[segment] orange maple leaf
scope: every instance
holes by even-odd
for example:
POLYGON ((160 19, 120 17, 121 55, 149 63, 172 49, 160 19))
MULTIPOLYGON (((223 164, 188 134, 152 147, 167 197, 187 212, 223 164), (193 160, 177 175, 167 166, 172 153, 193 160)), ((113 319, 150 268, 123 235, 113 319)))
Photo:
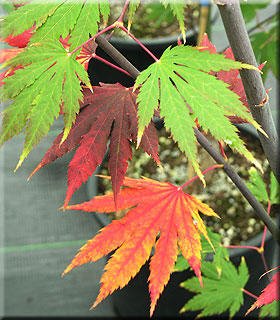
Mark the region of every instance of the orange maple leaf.
POLYGON ((249 313, 256 308, 259 308, 265 305, 272 303, 274 300, 279 301, 280 299, 280 272, 276 272, 272 278, 271 282, 262 290, 262 294, 258 297, 256 301, 246 313, 245 316, 249 313))
MULTIPOLYGON (((160 182, 143 177, 142 179, 125 178, 124 184, 127 188, 121 189, 118 199, 118 210, 131 208, 121 220, 113 220, 111 224, 102 229, 93 239, 88 241, 65 270, 63 275, 75 267, 86 263, 96 261, 112 251, 117 249, 108 262, 101 280, 102 285, 98 296, 91 309, 101 302, 106 297, 117 289, 122 288, 134 277, 149 258, 155 243, 155 253, 152 257, 150 263, 149 289, 151 300, 150 317, 153 313, 158 299, 169 279, 177 259, 178 249, 177 241, 184 257, 189 263, 202 285, 202 280, 200 268, 201 264, 201 248, 200 233, 204 235, 208 242, 212 245, 203 222, 198 212, 211 216, 219 217, 210 207, 194 197, 183 192, 182 187, 175 186, 170 183, 160 182), (160 231, 158 240, 156 239, 160 231)), ((113 194, 110 193, 104 196, 98 196, 88 202, 67 207, 67 209, 102 212, 116 212, 113 194)), ((100 176, 107 179, 111 177, 100 176)))

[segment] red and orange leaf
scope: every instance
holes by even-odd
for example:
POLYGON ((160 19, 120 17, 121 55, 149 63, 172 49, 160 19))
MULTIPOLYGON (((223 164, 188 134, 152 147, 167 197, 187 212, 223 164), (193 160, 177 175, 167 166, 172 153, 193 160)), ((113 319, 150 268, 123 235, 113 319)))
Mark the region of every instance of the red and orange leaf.
MULTIPOLYGON (((94 87, 92 94, 89 89, 84 89, 84 101, 80 104, 81 110, 66 140, 60 145, 62 133, 56 138, 52 147, 48 150, 43 159, 31 175, 45 165, 64 155, 78 145, 79 146, 69 166, 68 175, 68 188, 64 206, 67 206, 73 193, 89 178, 101 163, 105 155, 107 148, 107 141, 111 132, 109 148, 109 169, 111 177, 115 200, 116 200, 128 166, 128 161, 132 156, 131 141, 136 140, 137 136, 137 107, 136 100, 137 94, 130 89, 124 87, 119 84, 101 84, 101 87, 94 87)), ((145 131, 140 147, 147 153, 160 165, 157 151, 158 149, 158 143, 157 132, 152 122, 145 131)))
POLYGON ((93 58, 95 55, 96 49, 98 45, 97 44, 95 41, 96 40, 92 40, 85 45, 84 45, 80 53, 76 59, 79 62, 84 66, 85 70, 88 70, 88 64, 91 58, 93 58))
MULTIPOLYGON (((149 287, 151 302, 150 315, 153 314, 157 301, 169 280, 176 261, 179 247, 184 257, 189 263, 202 284, 200 267, 201 263, 201 248, 200 233, 205 235, 210 244, 210 240, 207 235, 206 229, 197 211, 206 215, 218 217, 216 213, 208 206, 197 199, 183 192, 182 188, 175 186, 170 183, 164 183, 146 178, 138 179, 124 178, 124 184, 125 188, 121 190, 118 196, 118 209, 130 209, 123 219, 114 221, 99 232, 94 239, 88 241, 65 270, 63 275, 79 265, 95 261, 112 251, 116 250, 105 267, 105 271, 101 279, 101 286, 99 294, 92 308, 117 289, 122 288, 134 277, 149 258, 153 247, 155 244, 155 254, 151 257, 150 266, 149 287)), ((114 194, 110 193, 104 196, 98 196, 88 202, 66 207, 68 209, 103 212, 115 212, 114 194)), ((110 177, 101 177, 110 179, 110 177)))
POLYGON ((280 272, 278 272, 273 275, 271 282, 264 289, 261 294, 256 301, 246 313, 246 315, 256 308, 259 308, 265 305, 272 303, 274 300, 279 301, 280 297, 280 272))

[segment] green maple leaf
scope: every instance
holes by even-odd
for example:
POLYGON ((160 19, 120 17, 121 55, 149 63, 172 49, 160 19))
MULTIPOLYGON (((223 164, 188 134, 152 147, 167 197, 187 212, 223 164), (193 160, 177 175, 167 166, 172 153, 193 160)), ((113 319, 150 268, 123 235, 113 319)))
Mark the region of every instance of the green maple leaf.
MULTIPOLYGON (((212 232, 208 227, 206 227, 207 233, 213 246, 215 250, 213 253, 213 249, 207 240, 202 234, 201 237, 201 243, 202 247, 201 256, 202 261, 204 261, 209 254, 213 254, 214 252, 214 261, 217 271, 220 272, 222 263, 223 263, 224 258, 228 259, 229 258, 229 254, 227 248, 223 247, 221 243, 221 235, 217 233, 212 232)), ((174 268, 174 271, 183 271, 188 269, 189 268, 189 264, 184 258, 182 255, 179 255, 174 268)))
POLYGON ((196 159, 196 141, 193 129, 196 125, 194 121, 196 117, 200 125, 203 129, 210 131, 213 136, 228 143, 232 149, 236 150, 243 155, 250 161, 258 165, 252 154, 247 149, 237 133, 237 129, 225 115, 235 115, 245 119, 259 130, 263 132, 259 125, 246 110, 238 95, 228 89, 228 84, 205 72, 244 68, 257 70, 252 66, 228 59, 223 55, 211 54, 207 51, 200 52, 195 48, 181 45, 165 51, 159 60, 140 73, 136 80, 135 89, 141 85, 137 100, 139 104, 138 113, 139 119, 138 146, 145 128, 149 124, 155 109, 159 106, 161 115, 164 119, 166 128, 170 130, 174 140, 178 143, 179 148, 183 150, 199 176, 203 181, 203 177, 196 159))
POLYGON ((268 202, 269 198, 268 194, 267 193, 265 184, 261 177, 259 176, 257 170, 253 167, 249 169, 249 171, 250 181, 246 183, 247 186, 257 199, 259 201, 264 201, 268 202))
POLYGON ((255 33, 250 36, 251 41, 257 61, 260 63, 267 61, 266 68, 263 69, 263 75, 262 75, 264 82, 266 79, 270 68, 274 75, 274 76, 279 79, 279 65, 277 51, 279 47, 279 39, 278 32, 279 26, 277 22, 277 24, 273 23, 273 27, 271 27, 268 31, 255 33))
POLYGON ((256 169, 254 168, 250 168, 249 172, 250 178, 249 176, 250 181, 246 183, 247 186, 256 198, 259 201, 263 201, 267 202, 270 201, 270 204, 279 204, 280 202, 280 186, 275 177, 272 171, 271 170, 270 177, 270 197, 268 194, 265 183, 259 175, 256 169))
POLYGON ((210 316, 216 314, 220 314, 228 310, 231 318, 238 311, 243 303, 243 290, 249 278, 248 271, 244 257, 243 256, 238 269, 238 271, 229 260, 222 259, 221 270, 216 269, 215 258, 214 263, 210 262, 203 262, 201 267, 203 283, 203 289, 195 277, 194 277, 182 283, 182 286, 190 291, 197 293, 192 299, 188 301, 181 311, 191 310, 193 311, 202 310, 199 315, 199 317, 206 316, 210 316))
POLYGON ((279 301, 276 300, 271 303, 266 305, 263 305, 261 308, 259 316, 260 318, 271 319, 279 319, 280 314, 279 311, 279 301))
POLYGON ((130 30, 130 29, 132 22, 133 17, 136 11, 140 4, 140 0, 131 0, 129 4, 128 19, 128 30, 130 30))
POLYGON ((270 179, 270 203, 273 204, 280 204, 280 186, 274 175, 272 171, 271 170, 270 179))
MULTIPOLYGON (((102 1, 102 4, 97 1, 93 1, 89 0, 85 1, 76 0, 56 1, 49 3, 36 0, 33 0, 8 15, 2 22, 0 36, 6 37, 13 32, 16 35, 33 26, 36 21, 36 31, 30 40, 30 44, 46 40, 63 38, 67 37, 71 30, 70 47, 70 52, 89 39, 89 35, 93 35, 97 33, 98 29, 98 23, 100 20, 99 11, 104 16, 105 20, 109 13, 109 5, 108 1, 102 1)), ((78 51, 72 56, 74 57, 80 52, 78 51)))
POLYGON ((30 28, 36 23, 36 28, 38 28, 45 22, 48 17, 53 14, 55 10, 62 4, 57 1, 47 2, 46 0, 45 2, 38 0, 34 0, 20 7, 16 10, 14 10, 4 17, 3 21, 1 22, 0 37, 5 38, 11 34, 15 36, 22 33, 26 30, 30 28))
POLYGON ((54 120, 59 114, 61 104, 63 107, 65 126, 63 142, 67 136, 79 110, 79 102, 82 98, 80 80, 90 87, 90 82, 87 74, 82 65, 77 62, 63 47, 59 41, 49 40, 29 47, 9 62, 7 65, 24 65, 25 67, 16 71, 14 75, 5 79, 2 94, 2 100, 12 99, 11 104, 2 112, 5 114, 1 130, 0 145, 20 132, 25 128, 26 135, 24 148, 16 169, 21 165, 23 161, 34 146, 38 144, 42 137, 47 134, 54 120))
POLYGON ((161 1, 165 8, 169 5, 171 10, 172 10, 173 15, 176 17, 179 23, 179 26, 183 36, 184 42, 186 41, 186 37, 184 21, 184 10, 186 6, 186 2, 182 1, 174 0, 161 0, 161 1))

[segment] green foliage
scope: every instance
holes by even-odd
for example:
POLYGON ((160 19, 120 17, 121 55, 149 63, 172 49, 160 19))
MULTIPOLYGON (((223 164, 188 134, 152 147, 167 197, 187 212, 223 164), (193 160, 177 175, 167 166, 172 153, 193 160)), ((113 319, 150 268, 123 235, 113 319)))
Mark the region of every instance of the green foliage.
POLYGON ((48 17, 53 14, 56 9, 61 5, 59 2, 54 1, 50 3, 48 2, 43 2, 39 0, 34 0, 17 9, 13 11, 8 15, 5 18, 1 23, 0 36, 2 38, 7 38, 12 32, 14 36, 22 33, 26 30, 30 28, 36 23, 36 28, 38 28, 45 22, 48 17))
POLYGON ((259 175, 256 169, 252 167, 249 171, 250 178, 249 176, 250 181, 246 183, 246 184, 250 190, 254 195, 258 201, 263 201, 268 202, 269 200, 271 204, 276 204, 280 203, 280 186, 275 177, 272 171, 271 170, 270 177, 270 196, 268 195, 265 183, 259 175))
POLYGON ((179 26, 183 36, 184 42, 186 39, 185 29, 184 20, 184 9, 186 6, 186 2, 182 1, 172 0, 161 0, 165 8, 169 5, 171 10, 173 13, 173 14, 177 19, 179 23, 179 26))
MULTIPOLYGON (((66 38, 71 30, 71 36, 70 40, 71 44, 70 49, 72 51, 83 43, 89 38, 89 34, 93 35, 97 33, 98 29, 99 15, 99 8, 104 20, 108 19, 109 11, 109 6, 108 1, 102 1, 100 5, 97 1, 93 1, 89 0, 84 3, 84 1, 76 0, 45 2, 37 0, 34 0, 8 14, 3 21, 0 35, 3 39, 12 33, 15 35, 19 34, 33 26, 36 22, 36 33, 30 38, 30 44, 46 40, 63 38, 66 38)), ((79 51, 74 54, 75 57, 79 52, 79 51)))
POLYGON ((129 31, 132 23, 132 21, 133 17, 137 9, 140 4, 140 0, 132 0, 132 2, 131 0, 129 4, 128 19, 128 29, 129 31))
POLYGON ((198 280, 194 277, 182 283, 182 286, 190 291, 197 293, 192 299, 187 302, 182 311, 190 310, 194 311, 201 310, 199 317, 205 316, 209 316, 222 313, 229 310, 230 317, 233 317, 243 303, 243 292, 242 290, 245 286, 249 278, 247 266, 243 256, 238 269, 238 271, 229 260, 223 259, 220 270, 216 269, 215 258, 213 263, 204 261, 201 266, 203 283, 203 290, 201 287, 198 280))
POLYGON ((200 52, 195 48, 183 45, 166 49, 160 60, 152 64, 136 78, 135 89, 141 85, 138 97, 139 107, 138 112, 139 120, 138 141, 139 145, 145 127, 149 124, 155 109, 160 108, 160 115, 164 117, 166 129, 171 131, 174 141, 178 142, 178 146, 186 155, 199 176, 203 180, 196 158, 196 140, 193 129, 196 125, 194 121, 196 116, 201 127, 205 130, 209 130, 213 136, 228 143, 231 148, 246 156, 248 160, 254 162, 254 158, 245 147, 243 142, 238 136, 236 128, 225 115, 235 115, 247 120, 260 130, 259 126, 253 119, 235 93, 227 89, 228 85, 205 72, 242 68, 255 69, 255 67, 228 59, 223 55, 211 54, 207 51, 200 52))
POLYGON ((259 317, 262 318, 268 319, 271 318, 275 319, 279 318, 279 301, 276 301, 276 300, 271 303, 263 306, 261 307, 259 317))
POLYGON ((166 8, 159 2, 153 2, 151 3, 146 5, 146 8, 150 9, 150 12, 146 15, 145 19, 154 21, 154 27, 157 28, 160 26, 163 21, 165 21, 168 23, 170 23, 174 18, 173 12, 171 10, 169 6, 166 6, 166 8))
MULTIPOLYGON (((215 251, 215 261, 217 269, 220 269, 221 265, 221 260, 229 257, 228 250, 224 247, 221 244, 221 235, 217 233, 212 232, 207 226, 206 228, 207 232, 210 239, 214 247, 215 251)), ((213 250, 211 246, 205 237, 201 234, 201 241, 202 249, 201 253, 202 261, 204 261, 207 255, 212 254, 213 254, 213 250)), ((179 255, 175 265, 174 270, 175 272, 187 270, 189 268, 189 264, 188 263, 182 255, 179 255)))
POLYGON ((279 68, 278 61, 279 55, 277 54, 279 46, 279 39, 278 32, 279 26, 278 22, 273 24, 272 24, 271 28, 264 27, 269 30, 252 34, 250 37, 252 46, 254 50, 255 55, 258 62, 259 63, 267 62, 266 68, 263 69, 263 76, 264 82, 267 77, 268 71, 271 70, 275 77, 279 79, 279 68))
POLYGON ((261 3, 253 2, 255 3, 249 2, 251 3, 241 3, 240 6, 242 11, 243 17, 246 23, 248 23, 253 20, 256 16, 257 10, 266 8, 270 1, 262 1, 261 3))
POLYGON ((269 198, 268 193, 267 195, 266 187, 262 179, 258 174, 257 170, 253 167, 249 169, 250 180, 251 181, 246 183, 247 186, 257 199, 259 201, 264 201, 268 202, 269 198))
POLYGON ((280 186, 274 175, 272 171, 271 170, 270 179, 270 203, 273 204, 279 204, 280 202, 280 186))
POLYGON ((25 67, 16 71, 13 77, 6 78, 3 88, 3 100, 13 99, 12 103, 2 112, 5 114, 1 131, 0 145, 20 132, 25 128, 26 139, 23 151, 17 166, 18 168, 33 147, 38 144, 42 137, 47 134, 54 119, 58 117, 61 104, 63 108, 65 123, 65 127, 63 141, 65 140, 74 121, 79 110, 79 105, 78 101, 82 99, 80 80, 90 86, 88 75, 82 66, 68 54, 59 41, 49 40, 34 46, 29 47, 8 63, 11 65, 24 65, 25 67))

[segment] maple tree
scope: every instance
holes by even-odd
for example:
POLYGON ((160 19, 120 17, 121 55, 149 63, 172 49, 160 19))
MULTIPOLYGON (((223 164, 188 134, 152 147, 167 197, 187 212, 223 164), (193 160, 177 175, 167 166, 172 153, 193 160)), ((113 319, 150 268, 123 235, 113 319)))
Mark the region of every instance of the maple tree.
MULTIPOLYGON (((173 270, 191 267, 197 277, 184 282, 184 287, 196 292, 196 296, 185 305, 184 309, 195 310, 203 309, 200 315, 220 314, 228 309, 231 317, 238 311, 243 301, 243 292, 253 296, 244 288, 249 276, 244 258, 237 270, 229 260, 227 248, 220 245, 221 238, 207 230, 199 213, 210 216, 219 217, 209 206, 182 189, 199 177, 205 185, 204 173, 221 166, 226 171, 266 225, 261 248, 253 248, 263 256, 263 246, 267 228, 279 242, 279 231, 269 216, 271 204, 279 203, 279 177, 271 160, 271 188, 269 197, 265 186, 256 169, 250 169, 250 182, 245 185, 232 171, 223 150, 216 156, 208 142, 203 142, 203 131, 209 131, 219 142, 223 141, 250 161, 262 172, 262 169, 239 136, 235 124, 245 122, 254 126, 267 144, 273 144, 273 125, 267 125, 266 120, 259 123, 253 118, 253 103, 248 97, 248 86, 241 73, 254 71, 256 80, 266 65, 264 61, 258 66, 236 60, 235 48, 228 48, 220 55, 206 34, 197 47, 186 46, 179 41, 177 46, 167 48, 160 57, 155 57, 129 30, 141 1, 126 1, 119 19, 111 25, 107 25, 110 9, 110 1, 70 1, 42 2, 38 0, 23 2, 9 2, 13 9, 1 20, 0 39, 14 48, 0 50, 0 61, 7 69, 1 73, 2 101, 11 103, 3 110, 0 145, 24 130, 25 142, 16 171, 31 151, 49 131, 54 120, 60 115, 64 117, 65 128, 56 138, 42 160, 30 175, 77 147, 68 170, 68 186, 63 209, 103 212, 128 209, 128 213, 120 220, 114 220, 83 246, 63 274, 80 265, 97 260, 115 250, 102 275, 100 292, 92 308, 118 288, 124 287, 150 257, 154 245, 155 251, 150 260, 149 288, 151 299, 150 316, 154 313, 157 302, 168 281, 173 270), (149 154, 160 167, 157 132, 152 121, 154 115, 163 118, 165 126, 198 175, 180 187, 146 178, 136 179, 125 177, 129 161, 132 157, 132 142, 149 154), (101 35, 118 27, 127 34, 156 61, 140 73, 129 66, 124 57, 115 54, 115 65, 95 54, 101 35), (92 175, 103 160, 108 148, 110 177, 103 177, 112 181, 113 192, 81 204, 69 205, 72 195, 92 175), (118 70, 136 78, 134 86, 128 89, 117 83, 104 84, 92 87, 87 71, 90 59, 98 59, 118 70), (196 149, 197 140, 221 165, 216 165, 201 172, 196 149), (213 262, 205 261, 205 254, 215 252, 213 262), (260 205, 260 201, 267 202, 267 213, 260 205), (123 18, 128 15, 128 27, 124 27, 123 18), (181 254, 175 266, 178 253, 181 254)), ((185 40, 184 9, 187 3, 161 0, 164 10, 168 7, 178 21, 183 40, 185 40)), ((278 272, 261 295, 247 312, 280 298, 271 293, 279 285, 278 272)), ((253 35, 253 43, 261 40, 268 53, 257 51, 257 55, 262 58, 270 54, 264 34, 253 35)), ((255 106, 265 106, 269 100, 267 95, 255 106)), ((275 39, 276 27, 269 32, 270 39, 275 39)))

